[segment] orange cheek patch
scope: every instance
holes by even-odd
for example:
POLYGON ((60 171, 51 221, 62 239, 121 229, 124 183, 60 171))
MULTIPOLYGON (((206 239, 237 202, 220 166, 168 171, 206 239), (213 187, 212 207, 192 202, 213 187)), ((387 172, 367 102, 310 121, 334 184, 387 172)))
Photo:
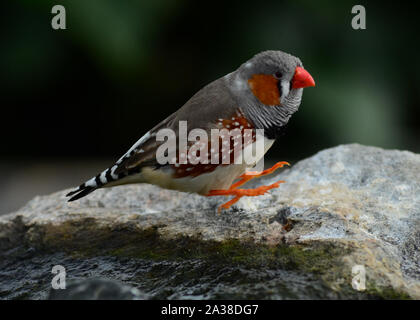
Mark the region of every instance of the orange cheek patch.
POLYGON ((278 80, 271 75, 259 74, 255 74, 247 81, 253 93, 263 104, 268 105, 280 105, 280 98, 279 91, 277 86, 278 80))

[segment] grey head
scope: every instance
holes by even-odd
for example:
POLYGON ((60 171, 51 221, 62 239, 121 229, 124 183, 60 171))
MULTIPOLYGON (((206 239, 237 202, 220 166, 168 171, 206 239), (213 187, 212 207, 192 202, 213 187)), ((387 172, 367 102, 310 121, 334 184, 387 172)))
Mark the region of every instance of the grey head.
POLYGON ((311 86, 315 84, 311 76, 303 69, 303 65, 300 59, 284 52, 280 51, 265 51, 256 55, 242 65, 234 72, 226 76, 227 84, 234 98, 243 112, 253 123, 256 128, 265 130, 265 134, 268 138, 273 139, 277 137, 282 131, 293 113, 297 111, 301 102, 304 87, 311 86))

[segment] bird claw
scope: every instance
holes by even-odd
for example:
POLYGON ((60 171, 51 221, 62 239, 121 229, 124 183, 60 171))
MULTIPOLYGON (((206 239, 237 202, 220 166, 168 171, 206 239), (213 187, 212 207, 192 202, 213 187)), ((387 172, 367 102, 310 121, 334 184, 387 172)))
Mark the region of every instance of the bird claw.
POLYGON ((240 200, 244 196, 258 196, 263 195, 269 190, 279 187, 280 183, 284 183, 285 181, 281 180, 267 186, 264 185, 256 188, 250 189, 239 189, 217 190, 211 190, 207 196, 224 196, 233 195, 234 198, 225 203, 218 207, 218 211, 219 215, 222 209, 228 209, 234 204, 240 200))
POLYGON ((233 194, 234 198, 218 207, 218 211, 219 215, 222 209, 228 209, 234 204, 240 200, 244 196, 257 196, 265 194, 269 190, 274 188, 278 188, 280 184, 286 182, 281 180, 277 182, 267 186, 262 186, 252 189, 236 189, 240 186, 252 179, 263 176, 269 174, 273 172, 277 169, 282 167, 285 165, 291 166, 288 162, 283 161, 277 163, 272 167, 261 172, 248 172, 240 176, 240 180, 232 185, 229 189, 225 190, 210 190, 207 196, 228 196, 233 194))
POLYGON ((262 171, 260 172, 252 171, 245 173, 240 176, 239 175, 240 180, 233 184, 230 188, 231 189, 235 189, 249 181, 255 178, 256 178, 273 173, 276 170, 286 165, 289 166, 291 165, 287 162, 283 161, 279 162, 278 162, 270 168, 262 171))

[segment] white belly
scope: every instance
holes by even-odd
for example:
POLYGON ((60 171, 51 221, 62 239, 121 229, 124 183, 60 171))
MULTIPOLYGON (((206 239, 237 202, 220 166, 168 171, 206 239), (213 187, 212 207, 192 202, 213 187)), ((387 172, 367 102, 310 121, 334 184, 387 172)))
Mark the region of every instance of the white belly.
POLYGON ((264 137, 264 151, 253 158, 254 162, 248 161, 252 151, 253 145, 247 146, 243 152, 243 160, 242 158, 240 164, 234 164, 222 166, 218 166, 214 171, 202 174, 198 176, 194 177, 189 176, 180 178, 173 178, 173 170, 170 168, 159 169, 155 170, 149 167, 143 168, 141 174, 132 177, 128 177, 133 182, 145 182, 157 185, 164 188, 177 190, 187 192, 192 192, 204 195, 209 193, 210 190, 228 189, 237 178, 255 165, 260 160, 273 144, 274 140, 270 140, 264 137))

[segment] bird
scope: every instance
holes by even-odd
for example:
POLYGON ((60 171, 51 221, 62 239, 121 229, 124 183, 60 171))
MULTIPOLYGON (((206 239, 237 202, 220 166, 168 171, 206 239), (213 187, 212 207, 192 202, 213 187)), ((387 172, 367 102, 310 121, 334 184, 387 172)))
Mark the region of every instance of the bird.
POLYGON ((143 135, 137 142, 111 166, 82 184, 67 194, 69 201, 77 200, 100 188, 136 183, 147 183, 170 189, 207 196, 234 196, 231 200, 219 206, 218 211, 227 210, 242 197, 263 195, 271 189, 278 188, 283 181, 250 189, 238 188, 252 179, 269 174, 290 163, 284 161, 278 162, 271 168, 260 171, 251 171, 256 164, 272 146, 274 142, 283 132, 292 115, 299 109, 304 88, 315 86, 315 81, 297 57, 279 50, 267 50, 255 55, 236 70, 206 85, 194 95, 180 108, 143 135), (201 133, 207 134, 207 138, 188 140, 185 134, 191 134, 195 128, 201 133), (239 143, 240 155, 233 152, 238 143, 234 136, 225 136, 234 130, 239 138, 247 139, 247 143, 239 143), (258 142, 263 144, 262 151, 247 163, 251 150, 255 150, 258 142), (214 132, 225 132, 215 138, 208 138, 214 132), (172 133, 171 147, 163 148, 170 139, 172 133), (191 155, 196 155, 195 161, 191 161, 191 155), (201 161, 196 161, 199 156, 201 161))

